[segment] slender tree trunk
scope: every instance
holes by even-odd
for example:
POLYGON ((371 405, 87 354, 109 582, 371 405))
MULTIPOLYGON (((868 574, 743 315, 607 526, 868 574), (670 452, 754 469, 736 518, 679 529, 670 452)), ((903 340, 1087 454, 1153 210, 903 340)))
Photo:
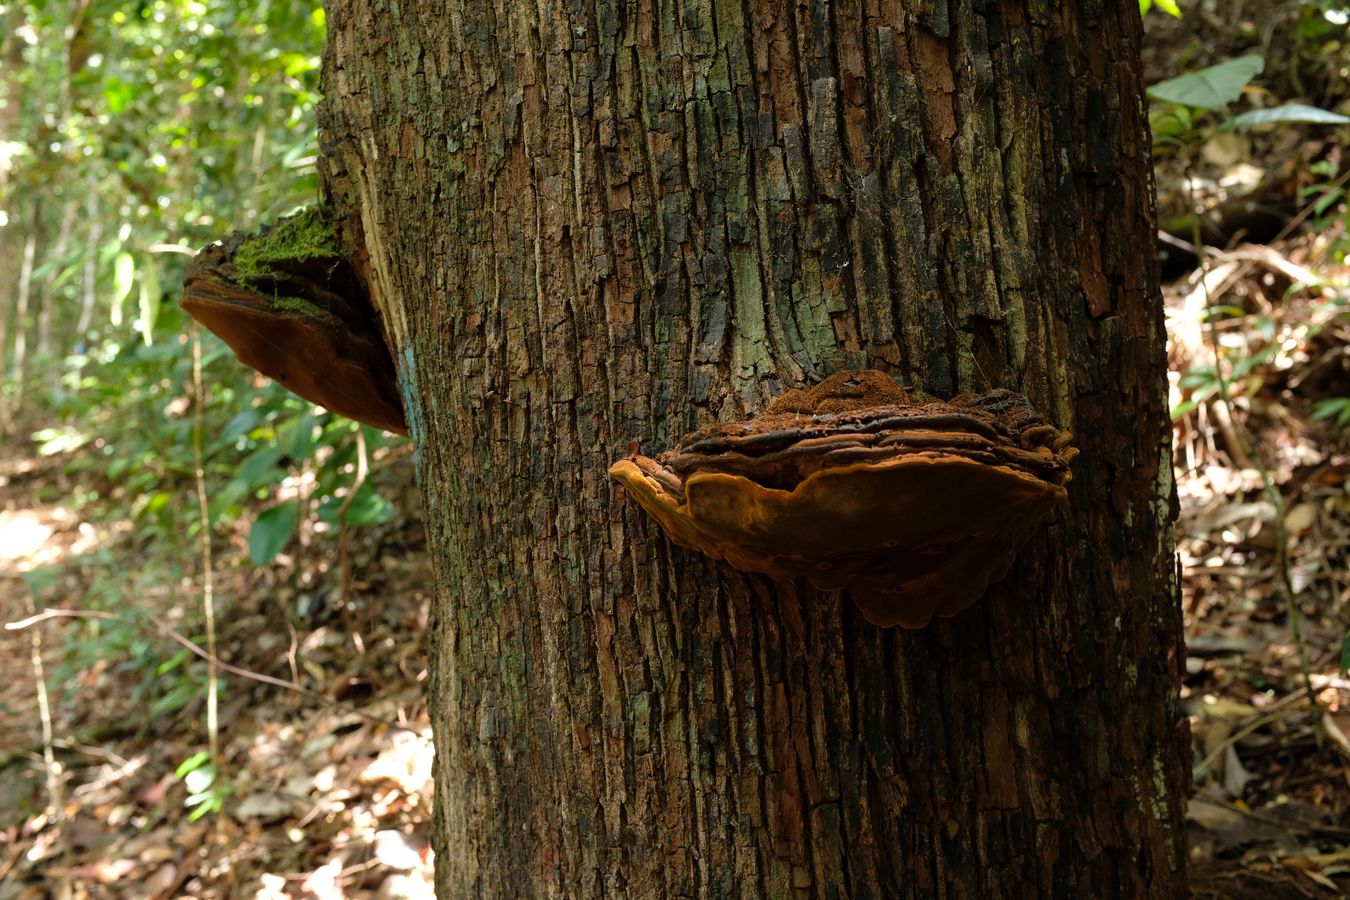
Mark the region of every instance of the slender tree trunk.
MULTIPOLYGON (((55 314, 56 300, 53 287, 62 270, 59 265, 52 269, 43 280, 40 292, 40 303, 37 320, 37 330, 35 353, 40 360, 49 361, 53 360, 52 324, 55 314)), ((70 200, 65 203, 56 241, 50 251, 44 254, 47 259, 58 263, 63 261, 68 251, 80 208, 79 201, 70 200)), ((51 363, 45 367, 47 385, 52 388, 59 382, 60 366, 51 363)))
POLYGON ((1169 523, 1173 513, 1161 309, 1153 258, 1149 151, 1139 72, 1140 19, 1136 3, 693 1, 369 4, 332 0, 320 126, 327 188, 365 274, 398 362, 437 571, 431 700, 437 741, 437 879, 441 896, 777 896, 1182 898, 1186 725, 1176 702, 1180 631, 1169 523), (650 454, 700 424, 744 418, 777 394, 843 368, 884 368, 935 394, 1013 387, 1078 439, 1070 501, 977 606, 917 632, 868 625, 845 595, 750 576, 673 545, 605 475, 634 439, 650 454))
POLYGON ((77 342, 84 342, 88 340, 88 332, 91 326, 96 308, 97 294, 99 243, 101 239, 102 224, 100 220, 96 177, 91 174, 89 180, 90 190, 86 204, 86 216, 88 224, 82 281, 80 313, 76 323, 75 336, 77 342))
MULTIPOLYGON (((17 225, 10 181, 11 162, 7 159, 0 159, 0 433, 6 433, 10 426, 10 391, 18 388, 9 382, 9 325, 11 312, 15 303, 17 280, 14 263, 20 230, 17 225)), ((0 42, 0 86, 4 91, 4 104, 0 108, 0 136, 13 135, 22 109, 23 84, 18 75, 23 66, 23 42, 20 35, 26 12, 24 5, 16 4, 10 7, 4 21, 5 30, 0 42)))
POLYGON ((11 271, 12 239, 4 231, 0 229, 0 435, 7 434, 12 424, 11 409, 11 393, 17 393, 17 384, 11 383, 9 375, 8 340, 9 321, 12 304, 12 284, 7 272, 11 271))
POLYGON ((34 200, 28 230, 24 241, 16 288, 12 358, 13 382, 17 387, 21 398, 26 383, 27 355, 28 319, 37 246, 42 225, 40 201, 34 200))

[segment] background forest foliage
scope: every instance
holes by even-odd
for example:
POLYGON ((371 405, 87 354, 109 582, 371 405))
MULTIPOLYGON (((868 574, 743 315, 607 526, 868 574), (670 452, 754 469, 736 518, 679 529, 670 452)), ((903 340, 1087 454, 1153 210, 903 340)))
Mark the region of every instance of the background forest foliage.
MULTIPOLYGON (((114 783, 138 828, 216 811, 237 840, 271 816, 314 830, 306 809, 331 804, 331 845, 306 838, 308 858, 279 863, 276 848, 252 847, 261 885, 275 872, 350 871, 355 845, 391 870, 414 871, 426 857, 378 834, 424 835, 428 821, 421 761, 409 763, 396 792, 360 811, 359 789, 323 781, 322 766, 290 773, 301 809, 275 805, 249 773, 304 757, 318 734, 324 754, 351 756, 358 735, 372 759, 428 742, 417 704, 422 658, 407 649, 426 628, 419 593, 429 582, 406 443, 328 414, 242 368, 219 340, 194 328, 177 306, 184 265, 200 246, 316 201, 315 111, 325 16, 317 3, 162 0, 0 1, 0 624, 56 607, 83 611, 49 630, 38 676, 17 642, 0 648, 0 805, 28 818, 0 820, 0 883, 26 839, 59 856, 62 785, 114 783), (285 691, 235 679, 224 685, 222 721, 239 732, 219 747, 204 710, 208 668, 182 639, 207 640, 202 572, 219 574, 223 658, 287 682, 285 691), (45 780, 11 789, 9 775, 41 729, 45 780), (85 746, 118 737, 118 756, 144 765, 113 780, 85 746), (47 548, 25 545, 19 513, 49 510, 47 548), (85 733, 103 706, 123 712, 131 734, 85 733), (34 678, 50 687, 37 729, 31 697, 34 678), (304 735, 267 731, 304 711, 304 735), (365 549, 348 552, 347 530, 364 525, 365 549), (204 526, 216 556, 209 566, 201 547, 204 526), (277 743, 267 755, 254 743, 263 732, 277 743), (371 723, 376 710, 405 730, 371 723)), ((1342 717, 1350 617, 1350 309, 1344 113, 1350 112, 1350 6, 1332 2, 1142 2, 1162 235, 1159 246, 1166 278, 1188 639, 1186 698, 1197 742, 1193 837, 1217 858, 1247 850, 1255 839, 1223 816, 1280 800, 1288 834, 1327 833, 1314 819, 1350 798, 1330 767, 1350 757, 1350 716, 1342 717), (1289 797, 1308 808, 1289 824, 1289 797)), ((136 878, 162 877, 166 864, 139 859, 130 826, 86 856, 137 858, 136 878)), ((174 861, 175 885, 226 877, 201 862, 174 861)), ((1345 847, 1286 841, 1279 852, 1320 859, 1345 847)), ((1319 861, 1317 875, 1330 880, 1350 871, 1347 853, 1340 869, 1319 861)), ((101 802, 87 793, 66 812, 101 802)))
MULTIPOLYGON (((233 230, 250 230, 316 199, 314 108, 324 22, 322 10, 305 3, 87 2, 10 4, 5 9, 4 83, 9 96, 0 117, 0 216, 0 272, 0 362, 6 374, 0 405, 0 424, 14 428, 13 416, 46 423, 37 433, 43 453, 68 452, 92 442, 100 453, 91 456, 126 494, 116 498, 148 533, 171 545, 166 559, 194 559, 183 544, 196 526, 180 503, 178 479, 192 474, 194 437, 188 407, 193 360, 186 348, 188 325, 177 303, 184 264, 199 247, 233 230)), ((246 500, 275 486, 288 471, 323 448, 329 476, 350 459, 354 426, 325 417, 279 388, 242 370, 217 340, 206 337, 203 447, 211 483, 209 519, 214 527, 241 514, 246 500)), ((263 517, 251 554, 255 563, 268 563, 294 529, 299 507, 287 503, 263 517)), ((364 521, 389 514, 387 507, 371 494, 347 513, 364 521)), ((334 485, 324 484, 317 511, 331 522, 335 517, 334 485)))

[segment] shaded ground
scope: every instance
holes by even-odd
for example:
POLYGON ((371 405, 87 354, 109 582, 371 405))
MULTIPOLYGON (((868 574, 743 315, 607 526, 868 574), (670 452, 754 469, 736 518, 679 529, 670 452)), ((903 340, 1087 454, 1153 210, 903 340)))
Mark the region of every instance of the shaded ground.
MULTIPOLYGON (((73 493, 59 460, 41 459, 27 443, 10 439, 0 455, 0 622, 29 626, 0 631, 0 898, 225 896, 292 897, 429 897, 430 734, 422 704, 426 587, 430 582, 406 452, 380 469, 385 491, 405 504, 393 524, 359 532, 353 548, 353 592, 348 609, 335 609, 338 575, 326 561, 336 556, 334 535, 312 536, 311 556, 274 571, 249 568, 238 534, 217 543, 216 596, 222 659, 295 687, 288 688, 226 673, 220 712, 225 814, 192 821, 186 802, 193 777, 174 774, 183 761, 205 749, 203 665, 168 634, 200 641, 199 595, 192 579, 151 592, 128 591, 115 610, 101 600, 135 584, 135 566, 164 564, 136 545, 130 525, 98 529, 68 507, 73 493), (47 760, 32 649, 36 636, 45 668, 51 755, 47 760), (40 607, 109 616, 33 620, 33 595, 40 607)), ((184 489, 185 519, 192 494, 184 489)))
MULTIPOLYGON (((1350 392, 1350 272, 1344 199, 1346 130, 1300 124, 1235 131, 1222 128, 1223 114, 1209 112, 1156 148, 1160 221, 1185 242, 1201 227, 1207 249, 1202 266, 1174 240, 1160 244, 1174 279, 1166 289, 1180 512, 1177 533, 1189 649, 1182 697, 1193 722, 1195 790, 1189 809, 1195 894, 1199 897, 1337 897, 1350 895, 1350 681, 1341 675, 1341 651, 1350 623, 1350 431, 1328 412, 1350 392), (1193 230, 1185 222, 1202 211, 1193 230)), ((1151 82, 1252 53, 1265 57, 1265 69, 1232 111, 1298 102, 1350 114, 1346 30, 1315 3, 1185 2, 1181 21, 1151 13, 1145 60, 1151 82)))

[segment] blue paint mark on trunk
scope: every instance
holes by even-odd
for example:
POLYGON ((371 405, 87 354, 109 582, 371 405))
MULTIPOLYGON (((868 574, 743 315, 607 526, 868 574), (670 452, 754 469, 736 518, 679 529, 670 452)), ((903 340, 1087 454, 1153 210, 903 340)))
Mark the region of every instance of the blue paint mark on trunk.
POLYGON ((420 451, 424 430, 420 397, 416 387, 415 365, 412 347, 406 347, 399 356, 398 373, 399 386, 410 437, 413 443, 413 454, 415 468, 420 478, 422 472, 420 451))

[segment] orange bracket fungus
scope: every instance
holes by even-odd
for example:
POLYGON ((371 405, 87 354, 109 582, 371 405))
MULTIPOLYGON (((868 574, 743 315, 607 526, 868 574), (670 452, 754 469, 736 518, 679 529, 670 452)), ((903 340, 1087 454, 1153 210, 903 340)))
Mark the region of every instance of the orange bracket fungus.
POLYGON ((187 268, 181 305, 187 312, 227 343, 239 360, 302 397, 355 420, 407 436, 408 432, 399 395, 393 361, 367 297, 336 243, 331 227, 318 211, 308 209, 252 236, 236 234, 201 251, 187 268))
POLYGON ((687 435, 678 447, 653 459, 633 453, 608 469, 674 542, 742 569, 780 579, 803 577, 822 590, 848 589, 868 621, 881 626, 923 627, 934 615, 951 616, 974 603, 1008 571, 1017 552, 1066 494, 1072 438, 1032 412, 1023 398, 1004 390, 941 401, 900 386, 882 372, 840 372, 811 389, 787 391, 758 416, 743 422, 711 425, 687 435))

